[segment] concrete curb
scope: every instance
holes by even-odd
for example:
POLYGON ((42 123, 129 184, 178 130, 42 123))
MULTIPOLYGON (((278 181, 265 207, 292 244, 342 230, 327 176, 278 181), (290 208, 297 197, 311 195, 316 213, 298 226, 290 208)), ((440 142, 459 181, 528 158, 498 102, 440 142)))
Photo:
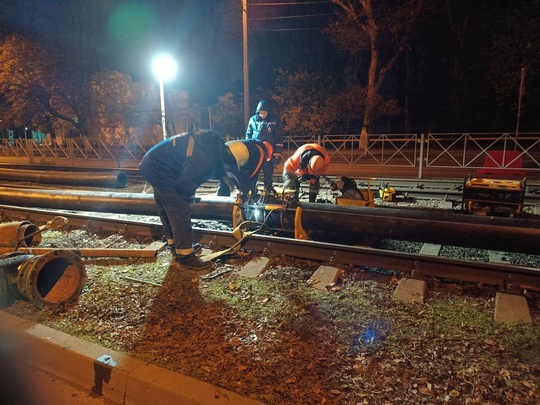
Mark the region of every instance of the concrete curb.
POLYGON ((0 310, 0 337, 16 345, 18 360, 71 382, 86 389, 101 393, 105 398, 118 403, 132 405, 191 404, 195 405, 214 404, 262 405, 261 402, 246 398, 232 392, 198 380, 129 357, 121 353, 90 343, 37 323, 27 321, 0 310))

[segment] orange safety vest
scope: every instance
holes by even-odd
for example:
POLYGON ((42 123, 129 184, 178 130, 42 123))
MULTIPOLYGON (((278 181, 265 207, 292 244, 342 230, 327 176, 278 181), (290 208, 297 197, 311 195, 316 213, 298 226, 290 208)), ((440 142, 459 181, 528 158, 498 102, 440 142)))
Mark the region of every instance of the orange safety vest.
POLYGON ((316 143, 310 143, 303 145, 297 149, 293 155, 288 158, 284 165, 283 173, 293 173, 297 176, 300 177, 307 174, 312 175, 314 174, 308 167, 304 168, 301 167, 301 161, 302 155, 306 152, 310 150, 314 150, 318 152, 317 154, 323 156, 325 164, 323 169, 323 173, 327 172, 330 161, 330 158, 326 150, 320 145, 316 143))

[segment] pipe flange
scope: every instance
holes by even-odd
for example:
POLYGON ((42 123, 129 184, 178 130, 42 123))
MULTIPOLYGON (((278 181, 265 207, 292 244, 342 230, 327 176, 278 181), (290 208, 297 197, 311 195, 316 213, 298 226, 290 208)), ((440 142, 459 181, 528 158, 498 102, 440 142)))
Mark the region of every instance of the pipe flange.
POLYGON ((38 308, 57 305, 61 303, 71 301, 80 295, 86 282, 87 276, 85 268, 80 256, 68 250, 54 250, 40 256, 36 256, 31 259, 21 263, 18 270, 17 283, 20 293, 23 295, 38 308))

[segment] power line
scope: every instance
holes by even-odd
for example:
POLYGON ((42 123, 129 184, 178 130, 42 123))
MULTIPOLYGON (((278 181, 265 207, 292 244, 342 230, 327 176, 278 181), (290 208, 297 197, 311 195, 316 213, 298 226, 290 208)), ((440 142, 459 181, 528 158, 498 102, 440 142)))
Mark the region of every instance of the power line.
POLYGON ((301 31, 312 30, 316 30, 320 31, 326 28, 326 27, 316 27, 312 28, 295 28, 267 29, 255 29, 251 28, 250 30, 254 32, 273 31, 301 31))
POLYGON ((326 16, 335 15, 335 13, 326 13, 322 14, 318 14, 298 15, 289 16, 277 17, 266 17, 250 18, 250 20, 267 20, 288 19, 298 18, 309 17, 315 17, 326 16))
POLYGON ((321 4, 329 4, 333 2, 331 1, 313 1, 309 2, 297 2, 277 3, 253 3, 248 5, 251 6, 275 6, 280 5, 278 6, 298 5, 321 4))

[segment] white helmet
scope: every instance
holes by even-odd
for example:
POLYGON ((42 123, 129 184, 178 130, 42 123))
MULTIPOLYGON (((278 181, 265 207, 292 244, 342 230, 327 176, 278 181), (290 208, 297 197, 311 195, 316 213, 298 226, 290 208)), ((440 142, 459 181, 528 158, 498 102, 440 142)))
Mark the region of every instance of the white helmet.
POLYGON ((312 174, 316 176, 321 176, 324 172, 325 165, 325 161, 323 157, 318 155, 311 157, 309 161, 308 167, 312 174))

